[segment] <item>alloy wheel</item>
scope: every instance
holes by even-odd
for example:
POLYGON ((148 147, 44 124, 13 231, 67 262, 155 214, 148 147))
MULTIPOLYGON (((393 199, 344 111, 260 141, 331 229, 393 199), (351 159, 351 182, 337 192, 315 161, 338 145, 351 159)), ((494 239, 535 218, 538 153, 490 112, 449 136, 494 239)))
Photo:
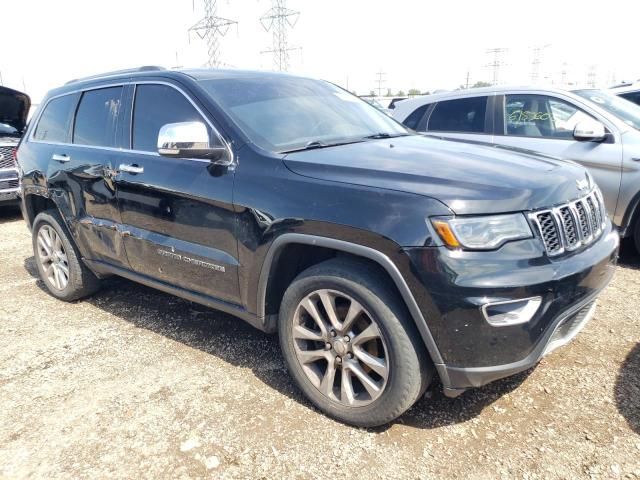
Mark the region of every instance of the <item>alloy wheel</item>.
POLYGON ((38 232, 37 240, 38 252, 38 259, 44 273, 45 278, 50 285, 58 290, 63 290, 67 287, 69 280, 69 268, 67 256, 63 245, 62 240, 54 228, 48 225, 43 225, 38 232))
POLYGON ((322 289, 313 292, 304 297, 297 306, 292 327, 292 333, 295 354, 306 376, 321 393, 333 401, 349 407, 365 406, 376 400, 384 391, 389 374, 389 359, 386 346, 379 327, 375 320, 362 305, 349 295, 335 290, 322 289))

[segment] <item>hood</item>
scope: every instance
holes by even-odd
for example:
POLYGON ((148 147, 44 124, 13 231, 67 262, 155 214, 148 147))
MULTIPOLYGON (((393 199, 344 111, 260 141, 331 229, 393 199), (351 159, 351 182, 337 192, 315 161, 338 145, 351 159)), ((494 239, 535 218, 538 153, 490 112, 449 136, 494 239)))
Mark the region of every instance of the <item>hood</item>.
POLYGON ((5 124, 14 128, 19 135, 24 132, 27 122, 27 118, 31 103, 29 96, 21 92, 5 87, 0 86, 0 124, 5 124))
POLYGON ((481 214, 523 211, 547 207, 580 197, 587 193, 587 189, 579 190, 579 185, 584 187, 585 177, 590 186, 592 181, 584 168, 575 163, 533 153, 525 150, 448 140, 414 135, 290 153, 283 160, 288 168, 298 174, 319 179, 402 191, 431 197, 445 203, 455 214, 481 214))

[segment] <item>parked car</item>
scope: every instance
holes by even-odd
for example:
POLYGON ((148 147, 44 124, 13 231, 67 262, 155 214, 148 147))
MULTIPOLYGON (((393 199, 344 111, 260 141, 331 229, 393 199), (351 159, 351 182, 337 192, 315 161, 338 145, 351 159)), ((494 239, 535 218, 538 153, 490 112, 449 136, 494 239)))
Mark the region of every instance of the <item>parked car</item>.
POLYGON ((19 178, 15 152, 19 141, 25 129, 30 105, 30 99, 26 94, 0 85, 0 206, 18 202, 19 178))
POLYGON ((580 163, 589 169, 603 193, 607 211, 623 236, 633 236, 640 252, 640 108, 606 91, 590 89, 571 92, 551 89, 495 87, 459 91, 421 97, 400 103, 394 111, 393 117, 412 129, 432 135, 529 149, 580 163))
POLYGON ((640 81, 635 83, 631 83, 612 88, 610 91, 616 95, 621 97, 638 105, 640 105, 640 81))
POLYGON ((386 114, 391 115, 391 114, 390 110, 382 105, 375 97, 371 96, 366 96, 365 95, 358 97, 360 98, 371 105, 382 111, 386 114))
POLYGON ((413 133, 369 104, 330 83, 282 74, 238 71, 146 69, 107 74, 70 83, 48 93, 17 151, 23 182, 22 208, 33 237, 35 261, 42 280, 52 296, 68 302, 94 293, 105 276, 118 275, 232 314, 267 332, 278 332, 284 358, 295 383, 317 407, 336 419, 363 427, 384 424, 402 414, 421 396, 437 372, 448 396, 533 367, 545 355, 573 338, 593 314, 596 298, 611 278, 620 239, 605 215, 600 192, 583 166, 515 151, 427 138, 413 133))

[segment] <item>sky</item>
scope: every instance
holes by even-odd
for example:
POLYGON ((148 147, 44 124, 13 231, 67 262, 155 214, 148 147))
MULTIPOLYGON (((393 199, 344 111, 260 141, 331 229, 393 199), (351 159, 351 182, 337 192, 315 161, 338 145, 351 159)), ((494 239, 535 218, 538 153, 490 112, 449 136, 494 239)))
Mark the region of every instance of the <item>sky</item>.
MULTIPOLYGON (((620 81, 640 79, 640 57, 636 53, 639 7, 634 1, 610 0, 606 2, 539 0, 535 2, 406 0, 288 0, 286 6, 301 13, 288 33, 288 44, 296 49, 290 52, 290 72, 328 80, 363 95, 378 90, 377 72, 383 72, 382 91, 454 89, 468 81, 493 81, 492 58, 487 49, 508 48, 502 55, 498 83, 530 84, 534 46, 543 48, 537 83, 576 86, 587 85, 590 70, 597 86, 604 87, 620 81)), ((37 104, 47 91, 71 79, 112 70, 147 65, 203 67, 208 57, 205 42, 187 30, 204 15, 202 0, 1 0, 3 19, 16 19, 3 22, 4 47, 0 55, 0 73, 3 85, 26 91, 37 104)), ((260 25, 260 18, 271 6, 271 0, 218 0, 218 15, 238 21, 220 41, 220 60, 229 67, 264 70, 273 69, 273 57, 263 51, 271 48, 272 36, 260 25)))

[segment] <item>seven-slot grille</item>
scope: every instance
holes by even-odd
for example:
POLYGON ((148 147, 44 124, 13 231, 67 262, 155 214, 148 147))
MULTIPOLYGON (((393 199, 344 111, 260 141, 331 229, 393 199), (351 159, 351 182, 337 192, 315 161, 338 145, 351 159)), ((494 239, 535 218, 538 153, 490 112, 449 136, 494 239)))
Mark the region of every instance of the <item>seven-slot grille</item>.
POLYGON ((16 163, 14 159, 14 150, 17 148, 14 146, 0 146, 0 169, 9 168, 16 168, 16 163))
POLYGON ((543 242, 548 255, 553 256, 574 250, 595 240, 603 231, 606 219, 606 214, 603 201, 599 190, 594 190, 588 195, 575 201, 549 209, 532 213, 530 217, 538 227, 543 242))

